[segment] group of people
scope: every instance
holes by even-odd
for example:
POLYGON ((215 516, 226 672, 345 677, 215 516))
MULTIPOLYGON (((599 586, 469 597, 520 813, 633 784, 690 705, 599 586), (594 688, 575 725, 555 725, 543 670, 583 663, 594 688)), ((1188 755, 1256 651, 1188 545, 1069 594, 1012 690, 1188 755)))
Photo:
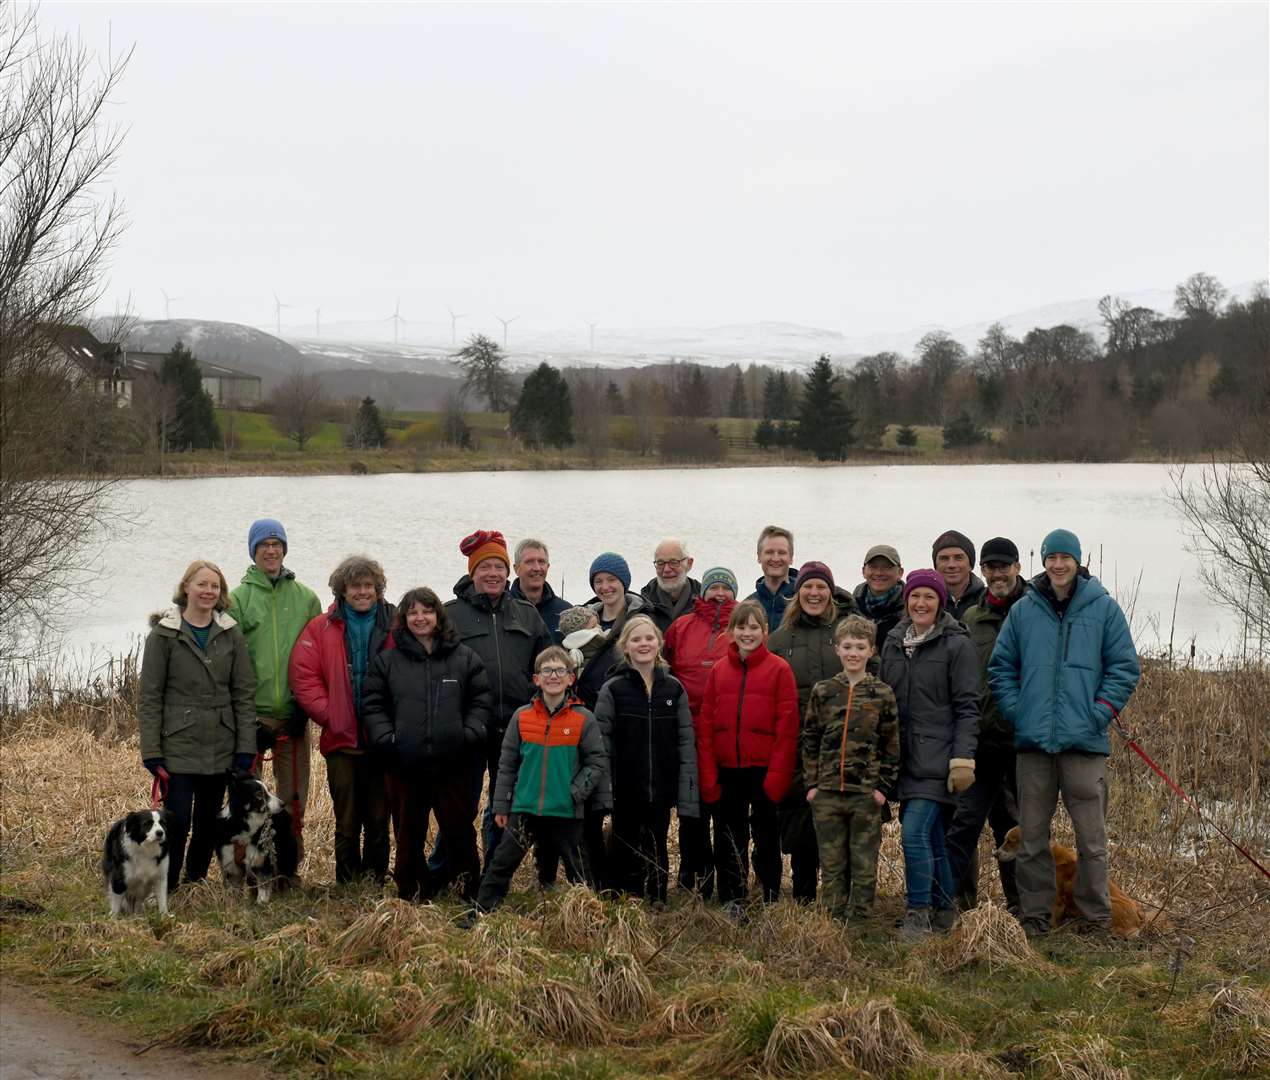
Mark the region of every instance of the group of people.
POLYGON ((755 549, 762 576, 745 599, 734 572, 719 566, 692 577, 694 561, 683 541, 667 537, 653 551, 653 577, 636 593, 626 558, 604 551, 590 565, 588 603, 572 606, 550 589, 548 544, 530 537, 510 551, 500 532, 480 529, 459 543, 469 567, 446 602, 428 587, 413 587, 392 605, 381 565, 364 555, 345 558, 330 575, 328 608, 285 565, 289 539, 280 521, 262 518, 248 530, 250 566, 232 593, 220 569, 203 559, 189 565, 166 612, 154 616, 142 663, 139 715, 142 763, 161 780, 173 821, 169 889, 208 874, 212 829, 231 770, 251 771, 269 749, 276 788, 302 838, 310 772, 309 723, 316 726, 334 808, 336 881, 386 880, 390 867, 400 897, 425 900, 453 887, 469 903, 468 923, 501 903, 525 854, 533 850, 539 884, 551 887, 562 864, 566 878, 665 905, 671 882, 671 814, 678 818, 678 886, 718 900, 744 920, 752 868, 761 900, 777 899, 788 854, 794 899, 856 921, 872 914, 882 824, 899 805, 907 900, 900 936, 911 941, 946 927, 977 900, 979 836, 987 823, 999 845, 1011 827, 1020 826, 1019 856, 1000 868, 1005 901, 1030 935, 1049 932, 1055 885, 1049 831, 1060 794, 1073 822, 1079 859, 1075 901, 1090 930, 1110 926, 1106 835, 1108 728, 1138 683, 1139 665, 1123 611, 1084 566, 1078 537, 1057 528, 1042 541, 1043 572, 1025 581, 1016 544, 999 536, 977 548, 958 530, 943 532, 931 545, 931 568, 905 571, 897 548, 882 542, 864 552, 860 583, 848 592, 823 561, 795 564, 793 534, 777 525, 763 528, 755 549), (475 824, 486 785, 481 867, 475 824))

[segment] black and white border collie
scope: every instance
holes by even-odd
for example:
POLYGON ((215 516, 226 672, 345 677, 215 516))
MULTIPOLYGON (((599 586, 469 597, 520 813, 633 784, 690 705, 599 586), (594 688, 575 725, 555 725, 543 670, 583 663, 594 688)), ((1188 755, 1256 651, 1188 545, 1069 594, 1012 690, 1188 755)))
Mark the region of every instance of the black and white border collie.
POLYGON ((227 805, 218 813, 216 847, 224 882, 231 886, 255 888, 257 903, 268 902, 275 879, 294 877, 298 864, 298 850, 290 814, 283 803, 255 776, 234 776, 230 781, 227 805))
POLYGON ((131 813, 113 824, 107 833, 101 868, 111 915, 133 914, 151 895, 155 897, 160 914, 167 915, 169 852, 169 835, 171 831, 171 814, 165 810, 145 810, 131 813))

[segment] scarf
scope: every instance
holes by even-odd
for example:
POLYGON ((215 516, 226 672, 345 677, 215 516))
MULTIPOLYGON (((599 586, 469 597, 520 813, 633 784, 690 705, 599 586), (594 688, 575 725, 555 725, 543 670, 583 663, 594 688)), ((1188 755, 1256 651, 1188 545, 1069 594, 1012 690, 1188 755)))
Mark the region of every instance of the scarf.
POLYGON ((902 594, 903 582, 898 582, 885 593, 876 595, 866 586, 860 599, 860 604, 865 614, 876 621, 877 615, 884 614, 892 607, 902 594))
POLYGON ((341 602, 341 615, 345 622, 345 635, 356 716, 360 717, 362 713, 362 692, 363 682, 369 659, 369 647, 370 639, 377 615, 377 606, 364 613, 357 613, 346 604, 341 602))
POLYGON ((923 632, 917 632, 914 624, 910 622, 906 628, 903 640, 903 646, 907 656, 911 659, 918 647, 932 636, 939 627, 939 619, 923 632))

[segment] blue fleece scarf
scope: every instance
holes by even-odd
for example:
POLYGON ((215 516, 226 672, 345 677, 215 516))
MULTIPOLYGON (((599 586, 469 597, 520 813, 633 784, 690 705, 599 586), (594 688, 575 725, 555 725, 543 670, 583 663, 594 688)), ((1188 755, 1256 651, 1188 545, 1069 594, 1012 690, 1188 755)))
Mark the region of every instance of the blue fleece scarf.
POLYGON ((867 616, 873 617, 875 613, 882 613, 894 605, 895 601, 901 596, 903 588, 903 582, 899 582, 883 594, 876 595, 866 586, 860 598, 861 606, 867 616))
POLYGON ((355 713, 359 718, 362 713, 362 686, 369 659, 368 654, 371 634, 375 624, 377 613, 377 606, 364 613, 357 613, 346 604, 341 602, 341 615, 345 622, 345 633, 347 652, 349 658, 355 713))

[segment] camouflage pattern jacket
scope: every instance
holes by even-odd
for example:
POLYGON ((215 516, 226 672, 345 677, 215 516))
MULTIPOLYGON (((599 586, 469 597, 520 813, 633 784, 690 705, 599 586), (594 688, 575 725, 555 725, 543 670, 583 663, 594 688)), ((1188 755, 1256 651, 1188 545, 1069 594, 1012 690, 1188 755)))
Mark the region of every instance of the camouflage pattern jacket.
POLYGON ((853 688, 843 672, 835 677, 816 683, 811 692, 802 725, 801 748, 803 767, 807 788, 848 793, 870 793, 875 789, 885 792, 896 784, 899 767, 899 717, 895 697, 889 686, 873 675, 865 675, 853 688))

